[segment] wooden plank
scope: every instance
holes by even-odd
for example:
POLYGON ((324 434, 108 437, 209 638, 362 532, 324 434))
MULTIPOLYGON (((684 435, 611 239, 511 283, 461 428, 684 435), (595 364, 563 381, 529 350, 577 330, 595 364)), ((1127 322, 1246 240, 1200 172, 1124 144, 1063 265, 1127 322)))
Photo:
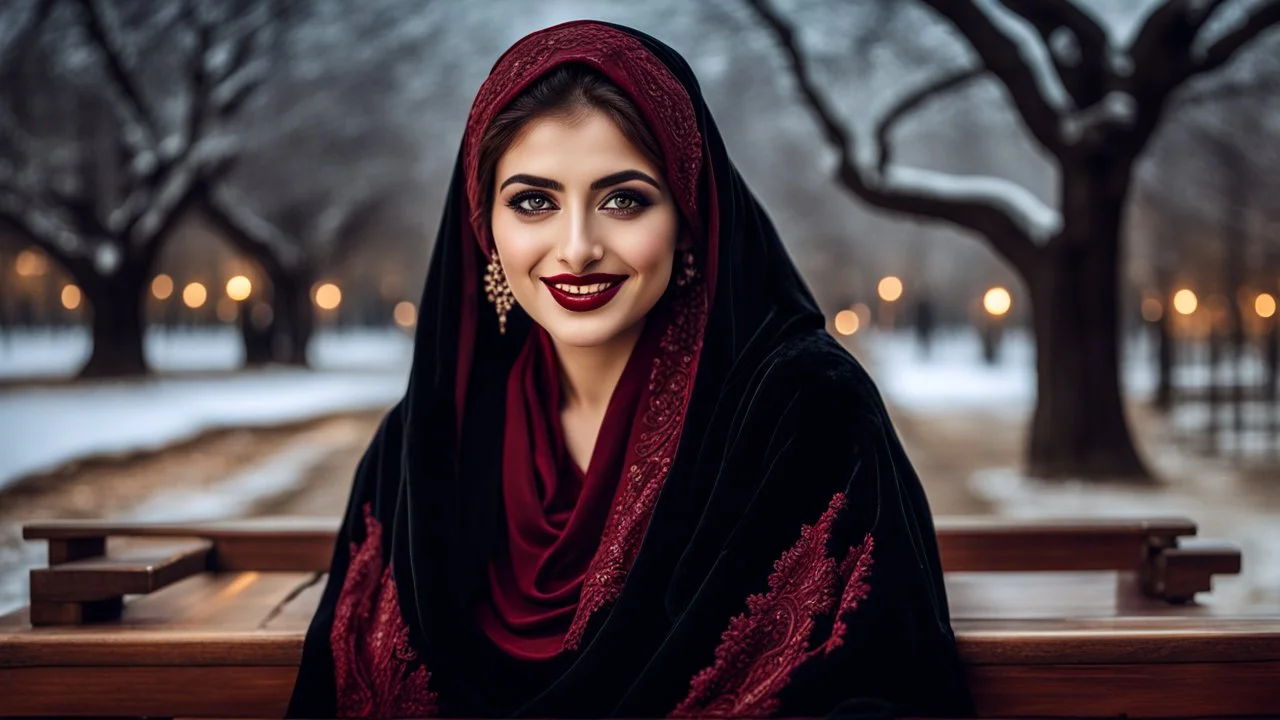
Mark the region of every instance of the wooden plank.
POLYGON ((106 539, 102 537, 95 537, 91 538, 80 538, 60 540, 50 540, 48 544, 48 565, 53 566, 72 561, 103 556, 106 551, 106 539))
POLYGON ((1136 570, 1146 559, 1151 550, 1176 545, 1178 538, 1196 534, 1196 525, 1189 520, 1181 518, 1133 520, 1127 519, 1057 519, 1015 520, 979 517, 940 517, 935 521, 943 569, 948 572, 987 571, 1029 571, 1136 570))
POLYGON ((106 599, 84 602, 70 602, 36 601, 29 606, 29 618, 33 626, 75 625, 107 621, 119 617, 122 611, 123 601, 122 597, 117 596, 106 599))
POLYGON ((1107 665, 978 666, 970 669, 970 685, 980 717, 1182 717, 1280 716, 1280 697, 1275 680, 1280 677, 1280 662, 1266 661, 1210 664, 1198 663, 1107 665))
POLYGON ((0 671, 0 697, 4 698, 3 715, 22 715, 167 717, 182 716, 269 718, 284 716, 297 667, 280 666, 198 667, 147 667, 51 667, 11 668, 0 671))
MULTIPOLYGON (((1136 569, 1151 549, 1176 546, 1177 538, 1196 534, 1196 524, 1184 518, 1112 518, 1015 520, 986 517, 941 516, 935 521, 944 568, 948 571, 1098 570, 1136 569)), ((62 540, 118 535, 140 537, 202 537, 215 541, 219 566, 229 571, 252 570, 327 571, 339 520, 335 517, 281 517, 189 524, 125 523, 82 520, 32 523, 24 526, 24 538, 62 540)))
POLYGON ((32 569, 30 573, 30 594, 33 602, 78 602, 104 600, 131 594, 146 594, 205 570, 212 543, 205 540, 188 540, 160 545, 136 545, 105 556, 70 561, 47 568, 32 569))

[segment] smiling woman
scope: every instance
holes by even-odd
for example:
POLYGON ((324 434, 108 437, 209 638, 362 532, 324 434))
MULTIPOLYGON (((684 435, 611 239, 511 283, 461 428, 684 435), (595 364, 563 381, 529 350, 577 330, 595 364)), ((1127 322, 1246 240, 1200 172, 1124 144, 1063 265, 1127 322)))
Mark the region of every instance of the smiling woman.
POLYGON ((968 715, 972 710, 955 647, 929 507, 870 378, 833 339, 765 213, 731 163, 688 66, 670 48, 639 32, 601 23, 575 21, 522 39, 499 60, 474 101, 418 317, 414 365, 406 396, 388 415, 359 467, 320 607, 311 624, 290 709, 291 716, 813 716, 968 715))

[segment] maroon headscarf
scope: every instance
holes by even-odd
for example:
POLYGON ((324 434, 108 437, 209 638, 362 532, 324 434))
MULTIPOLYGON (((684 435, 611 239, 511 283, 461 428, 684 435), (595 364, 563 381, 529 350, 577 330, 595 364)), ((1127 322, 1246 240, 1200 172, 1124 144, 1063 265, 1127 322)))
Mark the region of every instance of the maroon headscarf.
POLYGON ((699 275, 655 308, 611 398, 586 472, 575 467, 565 450, 559 416, 562 395, 556 358, 548 334, 535 326, 508 379, 502 473, 506 541, 489 563, 490 599, 477 610, 480 625, 493 641, 517 659, 545 659, 578 646, 590 616, 616 599, 638 550, 676 449, 700 355, 717 254, 717 220, 714 208, 698 210, 699 180, 711 181, 691 100, 673 74, 636 39, 610 27, 575 21, 528 36, 502 56, 478 93, 468 121, 463 152, 470 231, 478 252, 464 252, 463 306, 456 399, 459 417, 464 409, 477 312, 491 312, 480 290, 480 268, 493 247, 478 170, 478 144, 494 117, 534 81, 558 66, 579 63, 600 72, 631 97, 657 139, 663 154, 665 178, 693 237, 699 275))

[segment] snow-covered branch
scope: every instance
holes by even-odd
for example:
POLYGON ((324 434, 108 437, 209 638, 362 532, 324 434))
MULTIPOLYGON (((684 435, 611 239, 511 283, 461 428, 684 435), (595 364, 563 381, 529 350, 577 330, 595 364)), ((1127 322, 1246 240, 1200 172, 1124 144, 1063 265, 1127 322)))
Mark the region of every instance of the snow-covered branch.
POLYGON ((231 187, 221 184, 216 187, 211 187, 205 184, 206 202, 204 207, 211 220, 242 242, 249 242, 258 246, 254 255, 260 257, 265 255, 278 261, 285 271, 298 267, 304 259, 303 252, 296 240, 283 233, 278 227, 253 211, 243 197, 231 187))
POLYGON ((1194 54, 1192 74, 1198 74, 1212 71, 1227 62, 1243 47, 1263 32, 1269 29, 1280 25, 1280 0, 1272 0, 1247 12, 1235 26, 1216 41, 1200 52, 1194 54))
POLYGON ((115 105, 122 115, 121 122, 126 125, 125 137, 138 136, 143 143, 152 144, 159 133, 157 120, 134 76, 128 60, 129 56, 120 39, 108 7, 97 0, 78 0, 85 19, 85 29, 104 60, 109 77, 124 103, 115 105))
POLYGON ((986 237, 993 247, 1027 277, 1033 276, 1037 264, 1037 243, 1049 239, 1061 225, 1061 217, 1020 186, 995 178, 959 178, 911 168, 890 168, 881 172, 875 151, 860 152, 854 134, 843 126, 815 86, 792 29, 765 0, 746 0, 781 46, 788 59, 792 75, 827 136, 838 152, 837 177, 842 184, 861 199, 880 208, 943 220, 974 231, 986 237))
POLYGON ((1012 100, 1033 136, 1046 148, 1055 153, 1063 143, 1059 133, 1062 118, 1075 109, 1074 102, 1058 76, 1048 50, 1033 27, 1024 19, 1000 4, 1000 0, 921 0, 953 25, 990 71, 1007 87, 1012 100))
POLYGON ((1101 61, 1112 53, 1106 30, 1071 0, 999 0, 1003 5, 1029 22, 1039 34, 1049 53, 1058 76, 1077 107, 1092 105, 1098 100, 1097 89, 1101 85, 1093 74, 1108 66, 1101 61))

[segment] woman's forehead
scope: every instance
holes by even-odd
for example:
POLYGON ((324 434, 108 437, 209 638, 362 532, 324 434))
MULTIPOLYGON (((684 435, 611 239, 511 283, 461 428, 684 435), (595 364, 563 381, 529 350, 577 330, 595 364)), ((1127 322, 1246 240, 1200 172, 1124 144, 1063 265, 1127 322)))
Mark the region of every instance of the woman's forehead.
POLYGON ((629 140, 615 123, 600 111, 589 111, 570 117, 553 115, 532 119, 498 160, 496 181, 501 182, 512 173, 530 173, 564 181, 586 178, 590 181, 624 169, 640 169, 659 178, 662 169, 654 166, 644 153, 629 140))

